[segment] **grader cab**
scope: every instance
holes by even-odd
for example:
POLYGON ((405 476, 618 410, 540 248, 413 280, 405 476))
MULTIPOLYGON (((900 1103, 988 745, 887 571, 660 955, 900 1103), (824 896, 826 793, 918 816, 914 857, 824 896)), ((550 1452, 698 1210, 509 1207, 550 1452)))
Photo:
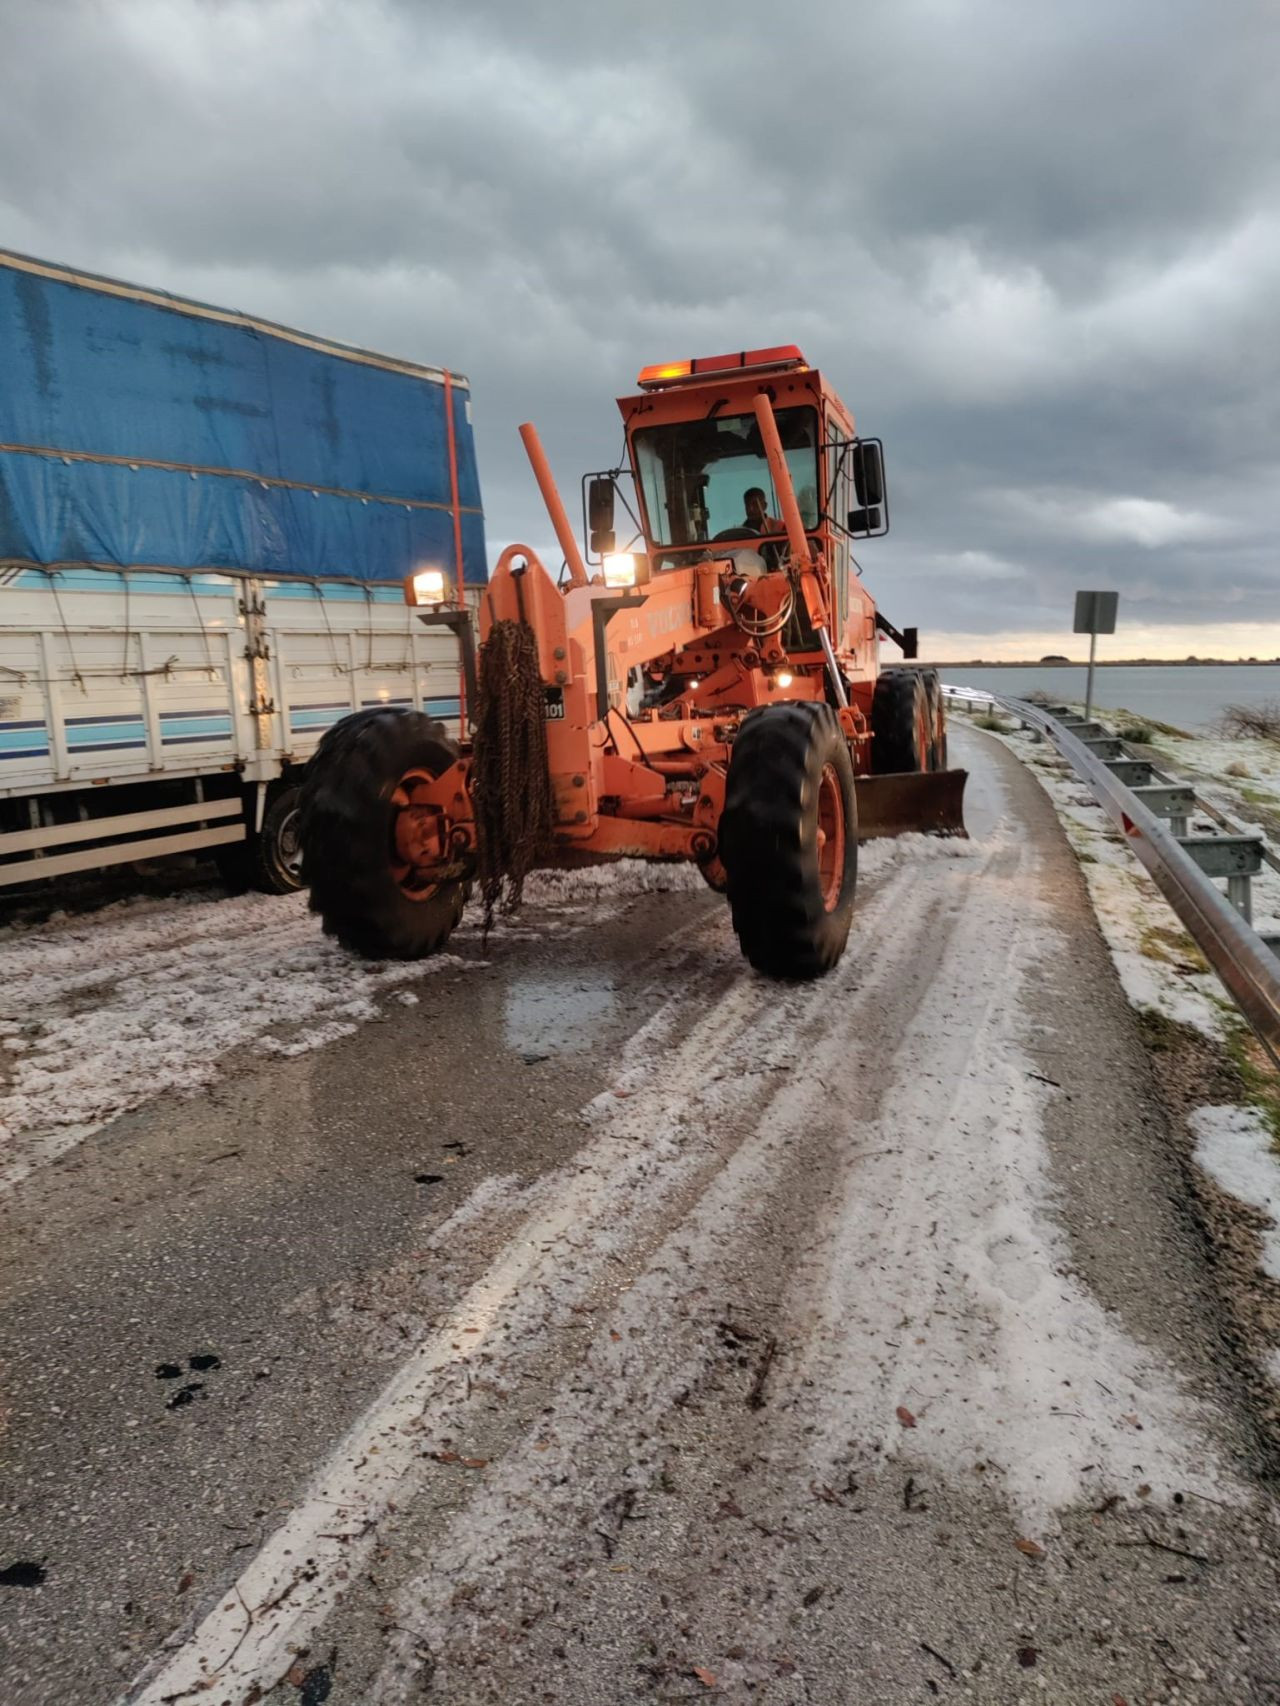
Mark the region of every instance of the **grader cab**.
POLYGON ((839 396, 793 345, 644 369, 635 395, 621 399, 629 465, 586 481, 588 549, 585 561, 532 425, 520 430, 565 563, 557 579, 525 544, 504 550, 481 601, 478 650, 468 615, 438 569, 412 576, 405 593, 423 621, 453 628, 461 644, 471 737, 459 745, 422 713, 385 708, 355 714, 334 726, 311 762, 300 813, 305 878, 325 929, 365 956, 419 957, 442 948, 478 880, 487 912, 515 907, 530 869, 629 858, 691 861, 729 902, 734 929, 749 963, 770 976, 806 979, 826 973, 841 957, 851 928, 859 840, 908 832, 961 835, 964 772, 947 770, 943 701, 935 672, 914 667, 915 630, 899 631, 879 615, 853 557, 854 541, 888 530, 881 444, 859 437, 839 396), (881 667, 881 636, 896 640, 909 666, 881 667), (619 508, 634 528, 619 550, 619 508))

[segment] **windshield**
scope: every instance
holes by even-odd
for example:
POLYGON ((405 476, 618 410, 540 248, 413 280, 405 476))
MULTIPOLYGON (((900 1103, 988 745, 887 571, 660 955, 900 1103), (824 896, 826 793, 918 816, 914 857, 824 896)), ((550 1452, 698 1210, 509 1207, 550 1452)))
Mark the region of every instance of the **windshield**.
MULTIPOLYGON (((681 422, 644 429, 633 435, 637 469, 653 543, 667 546, 696 545, 723 538, 781 535, 784 529, 755 414, 748 414, 681 422)), ((777 410, 776 422, 805 528, 818 525, 817 411, 811 407, 777 410)))

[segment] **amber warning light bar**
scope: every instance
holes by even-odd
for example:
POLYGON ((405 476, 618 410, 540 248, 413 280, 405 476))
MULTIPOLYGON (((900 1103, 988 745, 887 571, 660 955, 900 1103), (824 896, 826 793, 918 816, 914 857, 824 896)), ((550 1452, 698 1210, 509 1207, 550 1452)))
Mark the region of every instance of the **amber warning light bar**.
POLYGON ((798 346, 790 345, 736 352, 710 357, 693 358, 685 361, 657 364, 643 368, 638 376, 637 383, 643 389, 654 389, 687 382, 707 375, 765 369, 803 368, 808 365, 798 346))

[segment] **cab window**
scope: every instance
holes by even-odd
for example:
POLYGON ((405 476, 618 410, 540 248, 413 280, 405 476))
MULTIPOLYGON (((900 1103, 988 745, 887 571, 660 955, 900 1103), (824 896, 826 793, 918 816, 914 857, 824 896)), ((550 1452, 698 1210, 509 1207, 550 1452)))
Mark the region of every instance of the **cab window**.
MULTIPOLYGON (((781 535, 780 505, 770 475, 756 416, 750 414, 716 417, 642 429, 634 435, 635 460, 650 533, 655 546, 688 547, 709 543, 721 538, 781 535), (748 493, 762 492, 769 527, 753 523, 748 493)), ((800 407, 778 410, 775 418, 805 528, 819 525, 818 417, 814 408, 800 407)))

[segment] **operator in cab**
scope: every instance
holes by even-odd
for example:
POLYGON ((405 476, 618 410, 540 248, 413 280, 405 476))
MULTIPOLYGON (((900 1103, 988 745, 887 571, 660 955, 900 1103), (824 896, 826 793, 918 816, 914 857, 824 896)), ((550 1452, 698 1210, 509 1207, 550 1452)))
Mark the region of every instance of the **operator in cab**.
POLYGON ((782 523, 768 514, 767 497, 762 488, 753 487, 746 490, 743 495, 745 514, 744 524, 758 534, 765 535, 783 532, 782 523))
MULTIPOLYGON (((762 488, 753 487, 746 490, 743 495, 745 514, 744 527, 757 536, 779 535, 784 531, 782 522, 769 514, 766 494, 762 488)), ((785 546, 775 541, 761 545, 760 552, 766 570, 771 572, 781 567, 785 556, 785 546)))

